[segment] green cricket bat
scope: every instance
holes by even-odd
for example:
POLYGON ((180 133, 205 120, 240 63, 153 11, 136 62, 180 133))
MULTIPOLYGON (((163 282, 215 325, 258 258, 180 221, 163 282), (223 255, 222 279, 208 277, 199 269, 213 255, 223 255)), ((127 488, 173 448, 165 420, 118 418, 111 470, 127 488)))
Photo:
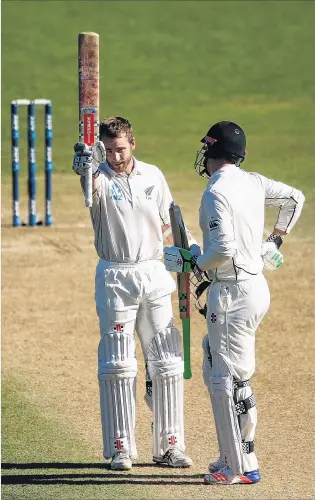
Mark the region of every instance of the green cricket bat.
MULTIPOLYGON (((190 273, 177 273, 178 290, 179 310, 180 319, 182 320, 184 357, 184 378, 189 380, 192 376, 191 370, 190 349, 190 273)), ((189 250, 188 240, 187 238, 185 226, 179 205, 172 204, 169 210, 174 244, 176 246, 189 250)))

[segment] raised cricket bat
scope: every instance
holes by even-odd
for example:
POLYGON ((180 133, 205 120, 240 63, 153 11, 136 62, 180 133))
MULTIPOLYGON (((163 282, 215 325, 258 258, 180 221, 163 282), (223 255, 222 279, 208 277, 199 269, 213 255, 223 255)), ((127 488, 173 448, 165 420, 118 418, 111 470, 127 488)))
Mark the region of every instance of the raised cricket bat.
MULTIPOLYGON (((92 32, 81 32, 78 36, 78 68, 79 90, 79 142, 83 142, 89 146, 93 145, 99 138, 99 34, 92 32)), ((90 169, 85 177, 85 201, 86 207, 92 207, 92 169, 90 169)))
MULTIPOLYGON (((189 380, 192 376, 191 370, 190 349, 190 273, 177 273, 178 290, 179 310, 180 319, 182 320, 184 357, 184 378, 189 380)), ((178 205, 173 204, 169 209, 174 245, 189 250, 188 240, 187 238, 185 226, 181 212, 181 211, 178 205)))

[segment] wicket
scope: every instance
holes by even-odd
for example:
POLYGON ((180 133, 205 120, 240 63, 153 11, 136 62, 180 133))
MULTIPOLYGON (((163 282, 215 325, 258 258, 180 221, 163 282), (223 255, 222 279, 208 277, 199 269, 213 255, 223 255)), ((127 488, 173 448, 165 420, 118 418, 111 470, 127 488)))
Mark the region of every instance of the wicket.
POLYGON ((32 100, 24 99, 18 99, 11 102, 11 120, 12 168, 13 192, 13 226, 21 226, 20 215, 19 184, 20 161, 19 156, 20 149, 19 144, 20 135, 19 130, 19 105, 27 105, 28 148, 28 183, 29 213, 28 226, 35 226, 41 222, 37 221, 36 200, 36 148, 35 144, 36 134, 35 109, 36 105, 45 105, 45 210, 45 225, 49 227, 52 223, 52 130, 52 105, 50 100, 46 99, 36 99, 32 100))

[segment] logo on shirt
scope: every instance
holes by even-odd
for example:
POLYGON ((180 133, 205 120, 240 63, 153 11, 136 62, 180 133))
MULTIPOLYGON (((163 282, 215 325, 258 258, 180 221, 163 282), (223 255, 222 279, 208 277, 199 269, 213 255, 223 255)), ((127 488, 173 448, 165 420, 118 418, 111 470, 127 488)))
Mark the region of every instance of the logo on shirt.
POLYGON ((151 197, 153 189, 154 189, 154 186, 149 186, 151 187, 146 188, 144 191, 146 195, 146 199, 148 200, 152 199, 151 197))
POLYGON ((123 194, 121 189, 117 184, 113 183, 111 185, 111 192, 113 199, 117 201, 117 200, 121 200, 123 198, 123 194))
POLYGON ((218 220, 212 220, 209 222, 209 226, 210 230, 211 231, 219 227, 219 223, 218 220))

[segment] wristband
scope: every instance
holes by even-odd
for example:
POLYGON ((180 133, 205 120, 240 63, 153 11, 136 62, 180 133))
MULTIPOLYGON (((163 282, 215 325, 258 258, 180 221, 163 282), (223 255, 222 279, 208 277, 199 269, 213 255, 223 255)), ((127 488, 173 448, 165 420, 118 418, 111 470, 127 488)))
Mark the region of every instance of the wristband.
POLYGON ((266 241, 269 242, 274 242, 276 245, 278 250, 280 248, 283 242, 283 241, 282 237, 278 234, 272 233, 267 239, 266 241))
POLYGON ((100 175, 101 172, 98 168, 94 174, 92 174, 92 178, 95 179, 100 175))

